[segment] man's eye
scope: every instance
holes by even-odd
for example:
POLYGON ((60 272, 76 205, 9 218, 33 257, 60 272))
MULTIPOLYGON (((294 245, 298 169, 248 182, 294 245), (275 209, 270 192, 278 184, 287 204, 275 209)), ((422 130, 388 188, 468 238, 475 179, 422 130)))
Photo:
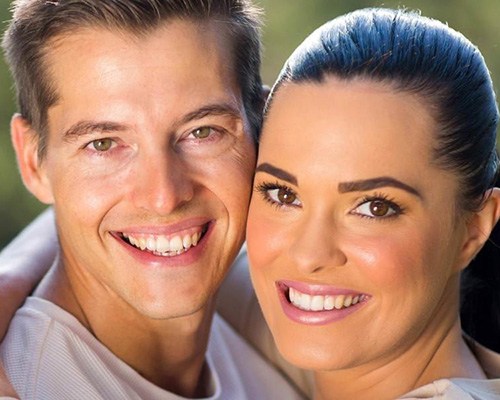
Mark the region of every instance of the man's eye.
POLYGON ((370 218, 386 218, 398 215, 402 213, 402 209, 396 204, 391 201, 384 199, 373 199, 365 201, 354 209, 353 212, 355 214, 370 218))
POLYGON ((211 134, 212 132, 212 128, 210 127, 201 127, 192 131, 191 134, 197 139, 204 139, 208 138, 211 134))
POLYGON ((87 147, 90 147, 91 150, 94 150, 98 152, 105 152, 110 150, 115 144, 114 140, 109 138, 106 138, 102 139, 98 139, 91 142, 89 144, 87 147))

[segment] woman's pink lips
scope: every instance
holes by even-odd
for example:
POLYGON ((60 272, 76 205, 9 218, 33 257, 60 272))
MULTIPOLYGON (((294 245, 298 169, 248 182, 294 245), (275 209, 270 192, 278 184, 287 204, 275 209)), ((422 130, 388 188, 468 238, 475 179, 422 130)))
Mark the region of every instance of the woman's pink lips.
POLYGON ((343 319, 361 309, 369 300, 369 296, 362 293, 357 293, 351 290, 336 288, 324 285, 311 285, 303 282, 287 281, 277 281, 276 286, 280 302, 285 315, 294 322, 307 325, 323 325, 335 322, 343 319), (299 309, 289 301, 287 294, 290 286, 304 293, 312 295, 343 295, 352 294, 365 296, 365 300, 345 308, 329 310, 315 311, 311 311, 299 309))

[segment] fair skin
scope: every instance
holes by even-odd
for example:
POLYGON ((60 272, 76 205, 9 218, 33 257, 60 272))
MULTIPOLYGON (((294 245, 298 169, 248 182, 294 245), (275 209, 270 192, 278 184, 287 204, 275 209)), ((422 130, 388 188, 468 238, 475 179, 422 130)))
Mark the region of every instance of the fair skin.
POLYGON ((153 383, 173 392, 189 397, 207 395, 204 386, 204 360, 216 291, 242 243, 255 156, 254 145, 250 137, 239 89, 231 65, 230 42, 217 22, 201 23, 174 20, 138 39, 127 33, 95 29, 79 30, 57 40, 47 55, 59 100, 49 111, 47 153, 41 161, 37 157, 37 148, 30 125, 18 115, 12 122, 13 139, 24 183, 39 200, 54 206, 61 251, 59 259, 35 293, 69 311, 116 355, 153 383))
POLYGON ((457 211, 456 202, 459 191, 457 176, 432 164, 433 133, 436 125, 423 100, 415 95, 395 91, 388 85, 364 80, 344 81, 328 77, 324 83, 287 84, 277 92, 266 120, 260 145, 254 193, 250 207, 247 237, 252 279, 266 319, 281 353, 298 367, 315 370, 316 400, 365 398, 392 399, 433 380, 446 377, 484 378, 484 374, 462 339, 458 317, 459 274, 484 243, 500 215, 499 192, 493 190, 483 209, 475 214, 457 211))

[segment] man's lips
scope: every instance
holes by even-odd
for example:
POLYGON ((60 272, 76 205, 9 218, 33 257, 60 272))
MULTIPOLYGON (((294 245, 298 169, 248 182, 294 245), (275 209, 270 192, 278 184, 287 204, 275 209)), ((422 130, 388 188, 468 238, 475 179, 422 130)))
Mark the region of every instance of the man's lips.
POLYGON ((128 231, 119 232, 117 236, 128 245, 133 247, 138 250, 152 254, 156 256, 167 257, 177 256, 186 252, 193 247, 197 246, 200 241, 202 241, 210 226, 210 222, 193 226, 173 232, 167 233, 160 233, 161 229, 144 228, 140 229, 138 228, 128 231))

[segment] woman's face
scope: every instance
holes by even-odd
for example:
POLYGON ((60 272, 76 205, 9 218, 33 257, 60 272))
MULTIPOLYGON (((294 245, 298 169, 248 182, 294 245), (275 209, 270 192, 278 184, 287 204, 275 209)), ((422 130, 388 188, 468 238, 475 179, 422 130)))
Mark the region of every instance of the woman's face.
POLYGON ((343 82, 330 77, 323 83, 287 84, 278 91, 264 127, 247 230, 248 249, 253 282, 266 318, 281 352, 290 362, 307 369, 341 369, 374 363, 382 363, 432 341, 432 336, 448 330, 457 319, 458 273, 463 266, 462 253, 466 224, 456 217, 457 178, 431 163, 435 123, 420 99, 414 95, 394 91, 389 86, 367 81, 343 82))

